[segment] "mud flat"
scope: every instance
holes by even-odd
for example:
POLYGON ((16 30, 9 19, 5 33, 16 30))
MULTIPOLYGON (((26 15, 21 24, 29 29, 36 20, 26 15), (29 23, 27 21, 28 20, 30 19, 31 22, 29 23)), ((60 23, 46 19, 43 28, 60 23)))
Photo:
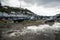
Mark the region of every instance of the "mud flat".
POLYGON ((42 21, 33 21, 27 22, 25 21, 21 23, 13 23, 7 24, 3 27, 2 28, 1 32, 0 30, 1 34, 1 38, 0 36, 1 40, 60 40, 60 23, 55 22, 57 23, 55 23, 51 26, 47 24, 42 23, 42 21))

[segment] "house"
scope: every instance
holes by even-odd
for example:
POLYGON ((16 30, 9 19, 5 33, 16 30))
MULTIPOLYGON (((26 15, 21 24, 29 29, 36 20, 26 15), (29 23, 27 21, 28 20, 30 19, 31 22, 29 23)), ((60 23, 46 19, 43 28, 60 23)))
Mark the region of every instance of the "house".
POLYGON ((58 14, 53 17, 55 21, 60 21, 60 14, 58 14))

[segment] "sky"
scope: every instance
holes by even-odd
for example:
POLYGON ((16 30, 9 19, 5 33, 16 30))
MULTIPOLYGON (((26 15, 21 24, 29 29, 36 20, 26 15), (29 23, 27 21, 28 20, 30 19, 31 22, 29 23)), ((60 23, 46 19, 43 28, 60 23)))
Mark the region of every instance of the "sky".
POLYGON ((46 16, 52 16, 60 13, 60 0, 0 0, 0 1, 4 7, 4 5, 15 7, 17 7, 26 8, 30 10, 36 14, 46 16))

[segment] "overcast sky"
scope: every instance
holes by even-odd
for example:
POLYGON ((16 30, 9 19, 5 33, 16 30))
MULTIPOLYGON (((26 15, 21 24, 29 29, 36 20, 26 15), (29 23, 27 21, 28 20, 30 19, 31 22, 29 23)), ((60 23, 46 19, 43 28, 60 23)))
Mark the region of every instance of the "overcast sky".
POLYGON ((60 0, 0 0, 2 4, 2 5, 6 5, 14 7, 20 7, 20 4, 22 8, 26 8, 30 10, 39 15, 43 15, 46 16, 44 15, 51 16, 55 15, 59 13, 60 13, 60 0))

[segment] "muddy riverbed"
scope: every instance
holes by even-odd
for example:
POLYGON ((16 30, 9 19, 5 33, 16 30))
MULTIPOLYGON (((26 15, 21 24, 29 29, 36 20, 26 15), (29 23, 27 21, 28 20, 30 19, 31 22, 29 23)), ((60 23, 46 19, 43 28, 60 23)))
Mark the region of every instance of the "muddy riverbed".
POLYGON ((22 27, 18 24, 16 25, 20 27, 15 27, 15 29, 13 28, 7 29, 3 29, 2 32, 1 36, 1 40, 60 40, 60 23, 56 23, 58 22, 55 23, 51 26, 47 24, 43 24, 36 26, 37 25, 23 27, 21 28, 22 27))

